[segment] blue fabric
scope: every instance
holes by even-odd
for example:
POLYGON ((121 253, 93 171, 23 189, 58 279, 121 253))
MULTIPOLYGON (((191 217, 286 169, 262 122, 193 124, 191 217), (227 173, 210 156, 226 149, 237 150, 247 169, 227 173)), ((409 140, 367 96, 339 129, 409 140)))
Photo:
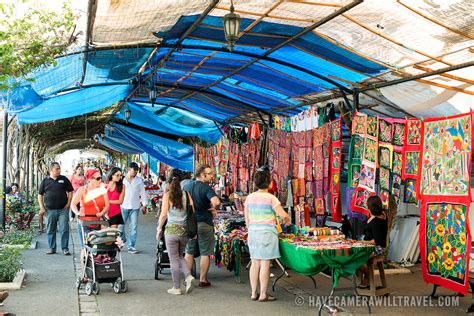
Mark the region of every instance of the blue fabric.
POLYGON ((125 232, 125 225, 119 225, 119 230, 120 230, 122 234, 121 235, 123 242, 127 241, 128 250, 129 250, 135 249, 135 246, 137 238, 137 233, 138 219, 140 210, 138 209, 126 209, 122 208, 121 211, 124 223, 126 224, 128 219, 130 219, 129 228, 129 238, 127 239, 125 232))
POLYGON ((61 247, 62 250, 68 250, 69 240, 69 221, 68 210, 64 209, 60 209, 56 210, 47 210, 46 215, 46 227, 49 250, 56 251, 56 234, 59 224, 59 228, 61 247))
POLYGON ((172 167, 187 171, 194 171, 194 151, 192 146, 184 144, 165 138, 161 137, 118 124, 113 124, 115 131, 120 134, 131 143, 158 160, 172 167))
POLYGON ((46 100, 39 105, 28 110, 18 113, 18 122, 21 124, 30 124, 51 121, 68 118, 94 112, 105 108, 125 98, 131 92, 131 86, 127 85, 112 85, 110 86, 103 86, 86 88, 59 95, 46 100))
POLYGON ((184 110, 172 108, 161 105, 150 106, 145 103, 140 103, 128 102, 127 106, 122 107, 121 111, 116 114, 117 118, 125 120, 124 110, 128 107, 131 112, 130 123, 150 129, 174 135, 183 136, 196 136, 204 140, 213 144, 217 142, 222 136, 215 123, 211 120, 205 119, 200 116, 196 115, 184 110))
POLYGON ((101 137, 98 139, 98 143, 112 150, 126 154, 138 154, 142 152, 142 150, 136 147, 131 144, 130 145, 126 145, 117 140, 117 139, 105 136, 106 137, 101 137))

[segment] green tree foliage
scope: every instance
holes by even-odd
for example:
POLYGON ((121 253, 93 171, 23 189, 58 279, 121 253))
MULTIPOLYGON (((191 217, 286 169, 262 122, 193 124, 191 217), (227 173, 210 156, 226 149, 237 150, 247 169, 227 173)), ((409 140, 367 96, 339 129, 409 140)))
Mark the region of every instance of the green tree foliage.
POLYGON ((28 79, 27 75, 39 67, 48 65, 55 64, 55 57, 65 52, 74 39, 73 33, 74 27, 74 16, 68 3, 64 3, 62 9, 54 11, 40 6, 36 1, 25 0, 12 2, 0 1, 0 90, 7 91, 7 96, 10 89, 14 88, 17 82, 14 78, 28 79))

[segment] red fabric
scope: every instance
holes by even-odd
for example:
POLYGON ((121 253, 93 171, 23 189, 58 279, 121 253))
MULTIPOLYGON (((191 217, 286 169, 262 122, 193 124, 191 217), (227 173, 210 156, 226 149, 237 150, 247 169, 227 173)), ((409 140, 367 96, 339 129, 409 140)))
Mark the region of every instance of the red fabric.
POLYGON ((342 138, 341 119, 339 118, 331 123, 331 137, 330 166, 330 203, 332 218, 333 221, 338 222, 342 222, 342 212, 340 202, 340 174, 342 159, 341 161, 342 149, 342 138))
POLYGON ((444 278, 440 275, 429 274, 427 260, 428 260, 426 239, 433 236, 427 236, 426 232, 427 226, 427 220, 426 215, 427 205, 431 203, 445 203, 440 201, 438 197, 433 199, 424 199, 422 202, 420 212, 420 226, 419 231, 420 239, 419 237, 420 254, 422 261, 422 273, 424 281, 428 283, 436 284, 443 287, 464 295, 468 295, 469 268, 470 254, 469 256, 472 239, 470 230, 469 217, 469 207, 470 201, 465 200, 465 203, 452 203, 455 204, 461 204, 466 205, 465 223, 466 233, 466 246, 468 253, 466 254, 466 260, 467 260, 465 269, 466 273, 463 284, 458 283, 448 279, 444 278))
POLYGON ((86 173, 85 172, 85 176, 87 180, 91 180, 94 174, 96 173, 100 173, 101 172, 97 169, 91 168, 93 169, 88 169, 86 173))

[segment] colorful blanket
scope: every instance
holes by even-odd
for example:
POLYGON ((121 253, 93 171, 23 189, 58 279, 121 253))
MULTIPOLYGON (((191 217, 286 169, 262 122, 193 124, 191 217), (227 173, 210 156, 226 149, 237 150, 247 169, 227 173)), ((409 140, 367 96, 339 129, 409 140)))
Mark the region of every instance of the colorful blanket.
POLYGON ((342 144, 342 139, 341 118, 331 122, 331 143, 330 170, 330 176, 331 180, 330 189, 330 204, 332 217, 333 221, 340 222, 342 221, 342 213, 340 199, 340 183, 342 144))

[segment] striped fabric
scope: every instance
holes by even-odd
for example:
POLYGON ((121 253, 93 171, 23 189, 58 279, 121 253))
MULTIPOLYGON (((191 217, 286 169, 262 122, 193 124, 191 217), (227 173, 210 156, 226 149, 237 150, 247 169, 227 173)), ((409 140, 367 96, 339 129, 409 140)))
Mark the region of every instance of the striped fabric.
POLYGON ((275 231, 277 222, 276 219, 276 215, 275 208, 279 206, 280 204, 279 200, 273 195, 269 193, 258 192, 254 192, 248 196, 245 202, 245 205, 249 215, 249 228, 255 229, 268 230, 275 231))

